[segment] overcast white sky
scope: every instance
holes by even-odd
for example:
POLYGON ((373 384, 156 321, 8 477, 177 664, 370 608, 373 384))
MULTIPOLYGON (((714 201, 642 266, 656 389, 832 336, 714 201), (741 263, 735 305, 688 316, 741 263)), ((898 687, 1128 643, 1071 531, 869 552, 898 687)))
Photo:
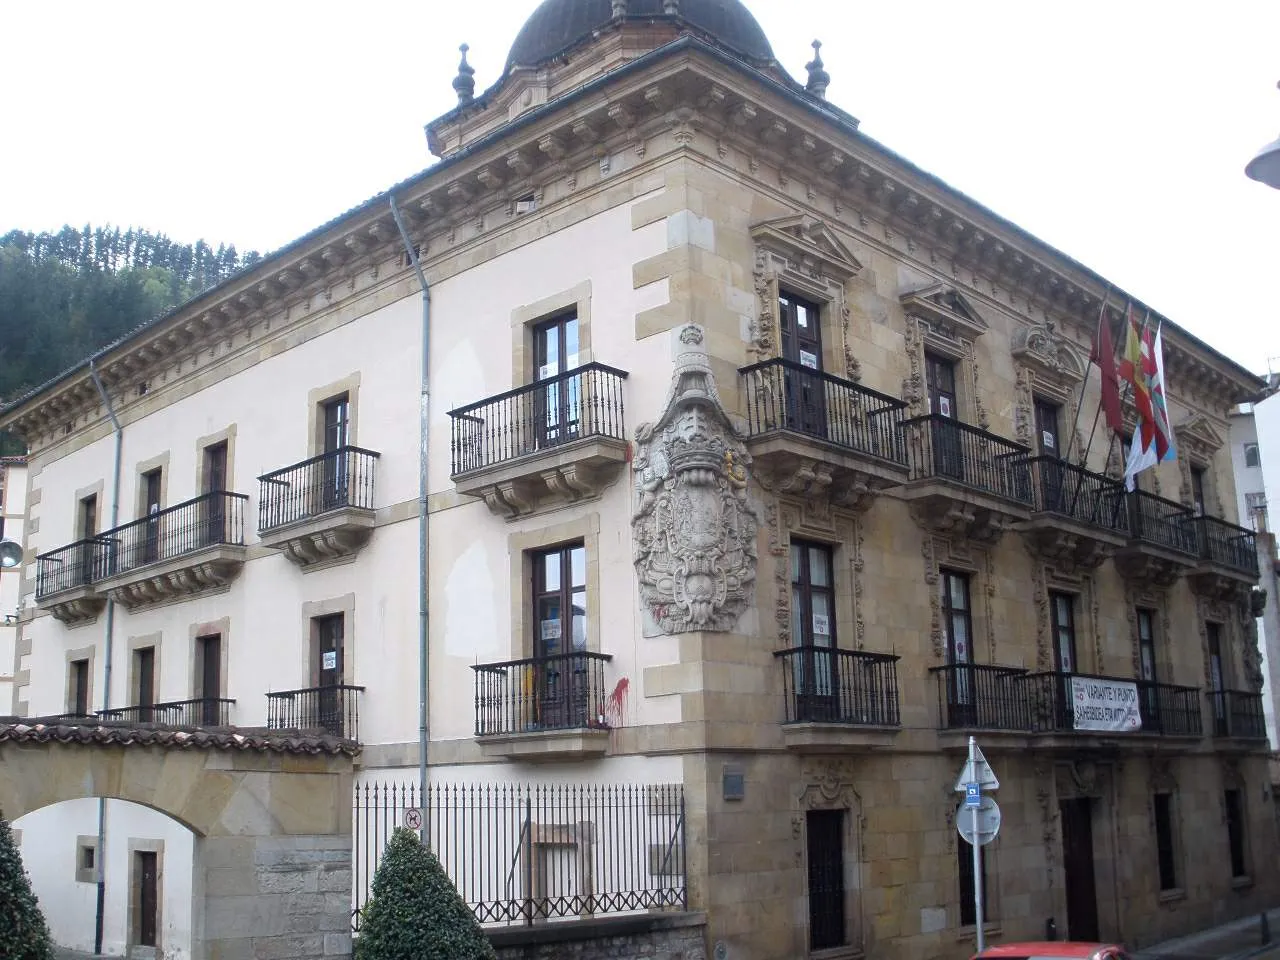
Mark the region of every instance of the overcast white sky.
MULTIPOLYGON (((828 97, 861 119, 863 131, 1086 264, 1256 372, 1280 368, 1280 311, 1274 289, 1280 266, 1280 193, 1244 178, 1243 165, 1280 131, 1280 3, 1270 0, 1191 3, 1180 0, 878 0, 746 0, 792 75, 803 77, 812 39, 820 37, 832 84, 828 97)), ((148 0, 71 0, 0 5, 0 60, 6 81, 0 109, 0 229, 55 230, 65 223, 137 225, 187 242, 198 238, 270 251, 430 164, 422 124, 452 107, 458 43, 470 42, 479 92, 496 80, 511 41, 537 0, 362 0, 358 3, 227 0, 212 4, 148 0)))

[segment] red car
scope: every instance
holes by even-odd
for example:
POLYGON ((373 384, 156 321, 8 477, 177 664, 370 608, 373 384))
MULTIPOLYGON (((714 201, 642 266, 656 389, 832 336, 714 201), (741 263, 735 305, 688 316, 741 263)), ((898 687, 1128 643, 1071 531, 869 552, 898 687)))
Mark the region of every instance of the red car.
POLYGON ((974 960, 1053 960, 1061 958, 1075 958, 1079 960, 1129 960, 1129 956, 1121 946, 1104 944, 1069 942, 1024 942, 989 947, 980 954, 975 955, 974 960))

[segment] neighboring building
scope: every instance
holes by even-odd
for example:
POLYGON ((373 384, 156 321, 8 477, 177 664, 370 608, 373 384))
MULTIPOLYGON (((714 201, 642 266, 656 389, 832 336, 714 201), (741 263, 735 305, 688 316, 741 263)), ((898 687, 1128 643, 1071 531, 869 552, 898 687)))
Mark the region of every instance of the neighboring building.
MULTIPOLYGON (((21 568, 0 566, 0 717, 13 712, 14 675, 13 670, 20 597, 21 568)), ((27 485, 26 457, 1 457, 0 462, 0 541, 8 540, 20 545, 25 544, 24 533, 27 485)))
MULTIPOLYGON (((501 82, 472 100, 469 67, 458 75, 459 107, 426 128, 436 164, 142 329, 0 412, 30 446, 29 528, 16 707, 29 716, 108 710, 103 722, 321 728, 363 742, 361 784, 415 782, 419 757, 419 469, 427 482, 430 781, 453 786, 454 820, 436 826, 437 850, 485 921, 573 917, 682 904, 707 912, 707 939, 726 958, 969 956, 974 936, 968 849, 957 839, 955 780, 973 733, 999 775, 1004 827, 984 857, 990 919, 1007 939, 1060 933, 1146 943, 1273 905, 1280 892, 1251 594, 1259 575, 1251 531, 1238 526, 1225 411, 1261 390, 1259 378, 1165 320, 1169 404, 1180 452, 1126 497, 1116 480, 1121 445, 1081 440, 1099 400, 1087 360, 1101 305, 1125 302, 1116 286, 862 135, 853 117, 825 101, 826 75, 816 62, 804 87, 789 78, 738 0, 547 0, 520 31, 501 82), (391 210, 393 194, 430 283, 430 368, 420 379, 425 304, 391 210), (484 828, 483 816, 535 783, 565 805, 507 804, 509 832, 484 828), (618 783, 644 788, 627 812, 603 800, 618 783), (429 395, 427 447, 420 448, 419 398, 429 395), (119 442, 119 518, 110 515, 119 442)), ((181 956, 193 843, 173 823, 108 803, 106 946, 155 945, 181 956)), ((62 940, 92 938, 95 810, 70 804, 24 817, 24 849, 42 850, 36 884, 62 940)), ((357 817, 360 849, 379 843, 357 817)))

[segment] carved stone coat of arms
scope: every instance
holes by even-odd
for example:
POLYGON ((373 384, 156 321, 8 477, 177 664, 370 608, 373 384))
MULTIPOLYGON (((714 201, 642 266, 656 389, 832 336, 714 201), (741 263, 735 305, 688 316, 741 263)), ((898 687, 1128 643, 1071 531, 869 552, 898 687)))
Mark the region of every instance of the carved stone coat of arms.
POLYGON ((750 602, 756 574, 758 514, 748 497, 749 454, 721 404, 703 345, 702 330, 691 324, 680 332, 681 347, 664 413, 656 423, 638 427, 634 470, 636 502, 632 524, 635 546, 635 561, 641 601, 656 627, 666 635, 698 630, 731 631, 750 602))

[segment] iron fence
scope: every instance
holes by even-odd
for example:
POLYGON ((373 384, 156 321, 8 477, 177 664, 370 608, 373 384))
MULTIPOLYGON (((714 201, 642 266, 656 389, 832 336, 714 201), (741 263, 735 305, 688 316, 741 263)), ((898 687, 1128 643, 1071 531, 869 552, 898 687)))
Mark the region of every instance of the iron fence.
POLYGON ((1122 483, 1058 458, 1049 456, 1036 456, 1028 461, 1034 481, 1035 507, 1037 511, 1056 514, 1081 523, 1127 535, 1129 528, 1128 514, 1124 488, 1122 483))
POLYGON ((1183 505, 1140 490, 1129 493, 1129 514, 1131 526, 1130 532, 1133 538, 1183 553, 1198 555, 1197 533, 1192 512, 1183 505))
POLYGON ((88 586, 106 575, 108 558, 106 543, 99 538, 87 538, 37 556, 37 598, 40 599, 64 591, 88 586))
POLYGON ((1255 577, 1259 575, 1255 532, 1214 517, 1201 516, 1194 519, 1194 523, 1197 528, 1201 556, 1205 559, 1255 577))
POLYGON ((1141 726, 1136 732, 1174 736, 1200 736, 1202 728, 1197 689, 1145 680, 1055 671, 1031 673, 1022 679, 1028 699, 1028 709, 1032 732, 1043 733, 1092 731, 1077 731, 1072 680, 1079 679, 1131 683, 1136 690, 1141 726))
POLYGON ((899 656, 824 647, 808 646, 774 652, 774 656, 782 661, 786 723, 815 722, 883 726, 899 726, 900 717, 896 670, 899 656))
POLYGON ((168 726, 183 727, 230 727, 230 713, 235 704, 235 700, 220 698, 197 698, 189 700, 161 702, 148 705, 137 705, 98 711, 96 716, 103 720, 136 723, 151 723, 168 726))
POLYGON ((260 485, 258 529, 262 532, 324 514, 333 510, 350 507, 373 511, 376 467, 380 453, 353 446, 344 446, 259 477, 260 485))
POLYGON ((359 741, 359 699, 365 687, 342 684, 333 684, 295 690, 268 693, 267 729, 320 730, 344 740, 359 741))
POLYGON ((905 420, 903 425, 912 480, 932 478, 950 480, 978 490, 1030 505, 1033 501, 1033 492, 1028 462, 1029 450, 1020 444, 937 413, 905 420))
POLYGON ((1030 721, 1026 693, 1021 682, 1028 672, 1021 668, 969 663, 958 663, 931 668, 930 672, 937 676, 940 724, 941 729, 965 729, 1028 730, 1030 721))
POLYGON ((1266 724, 1261 694, 1230 690, 1207 692, 1213 724, 1213 735, 1220 738, 1227 737, 1246 739, 1267 739, 1266 724))
POLYGON ((365 783, 355 787, 353 825, 353 931, 358 932, 379 860, 394 828, 405 825, 406 810, 417 810, 422 816, 422 834, 480 923, 508 925, 687 907, 686 841, 684 792, 680 784, 441 784, 430 786, 424 798, 413 783, 365 783))
POLYGON ((179 557, 207 547, 222 544, 243 545, 243 508, 248 499, 247 495, 223 491, 208 493, 105 532, 98 539, 105 543, 108 557, 104 576, 114 576, 147 565, 179 557))
POLYGON ((598 363, 591 363, 449 412, 452 422, 451 448, 452 460, 451 473, 454 477, 573 441, 594 437, 625 440, 623 385, 629 373, 598 363))
POLYGON ((604 666, 612 660, 612 655, 582 651, 573 653, 500 663, 475 665, 475 731, 477 736, 504 734, 536 730, 576 729, 590 727, 607 728, 604 666))
POLYGON ((739 370, 746 401, 748 433, 753 436, 781 430, 809 435, 847 449, 904 464, 906 460, 900 430, 906 407, 904 402, 818 370, 814 370, 788 360, 775 358, 745 367, 739 370))

